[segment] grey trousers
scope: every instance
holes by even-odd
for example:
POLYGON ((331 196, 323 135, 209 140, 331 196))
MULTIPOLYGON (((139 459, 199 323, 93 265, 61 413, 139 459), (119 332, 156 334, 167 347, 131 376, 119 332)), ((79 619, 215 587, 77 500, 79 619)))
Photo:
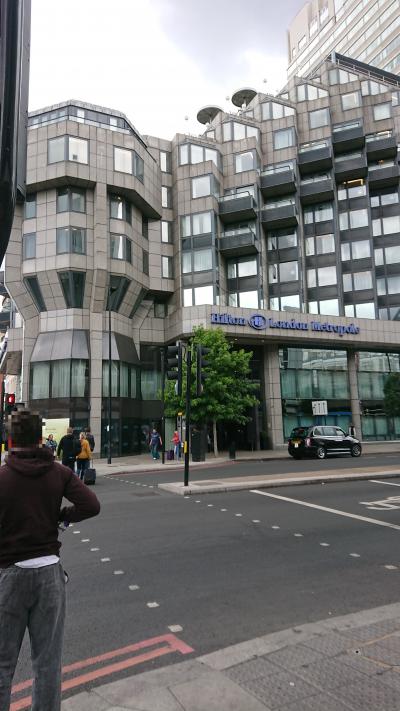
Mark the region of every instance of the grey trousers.
POLYGON ((0 711, 9 711, 12 681, 25 631, 29 631, 33 672, 32 711, 59 711, 61 706, 61 663, 65 610, 65 579, 61 563, 34 569, 25 569, 14 566, 0 570, 0 711))

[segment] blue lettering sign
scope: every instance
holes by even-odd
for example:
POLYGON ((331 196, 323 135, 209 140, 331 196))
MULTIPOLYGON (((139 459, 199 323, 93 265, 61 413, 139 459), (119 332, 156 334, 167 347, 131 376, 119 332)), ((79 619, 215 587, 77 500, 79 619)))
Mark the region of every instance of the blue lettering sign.
POLYGON ((358 335, 360 331, 359 327, 352 324, 348 325, 338 324, 334 324, 327 322, 311 321, 311 323, 298 321, 293 318, 289 320, 276 320, 272 317, 268 318, 261 314, 254 314, 248 319, 227 314, 211 313, 211 324, 238 326, 249 326, 256 330, 263 330, 268 328, 277 329, 301 330, 306 331, 310 330, 318 332, 325 332, 338 334, 341 338, 344 334, 358 335))

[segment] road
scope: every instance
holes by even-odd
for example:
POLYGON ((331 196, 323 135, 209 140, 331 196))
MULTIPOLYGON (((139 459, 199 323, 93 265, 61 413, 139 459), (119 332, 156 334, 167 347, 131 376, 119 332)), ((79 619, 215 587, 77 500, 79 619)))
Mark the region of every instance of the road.
MULTIPOLYGON (((157 489, 148 476, 134 476, 100 479, 95 491, 103 503, 100 517, 76 525, 63 534, 63 563, 70 576, 68 587, 68 613, 64 651, 64 666, 89 659, 100 676, 94 681, 84 681, 80 664, 73 673, 77 686, 65 691, 68 695, 110 680, 182 659, 178 651, 104 676, 104 661, 92 658, 159 636, 173 634, 192 648, 194 656, 287 627, 398 601, 400 577, 400 479, 338 483, 323 485, 289 487, 190 497, 176 497, 157 489)), ((16 683, 32 678, 26 639, 15 678, 16 683)), ((22 691, 14 696, 15 701, 26 693, 22 691)), ((274 467, 286 466, 281 462, 273 462, 274 467)))

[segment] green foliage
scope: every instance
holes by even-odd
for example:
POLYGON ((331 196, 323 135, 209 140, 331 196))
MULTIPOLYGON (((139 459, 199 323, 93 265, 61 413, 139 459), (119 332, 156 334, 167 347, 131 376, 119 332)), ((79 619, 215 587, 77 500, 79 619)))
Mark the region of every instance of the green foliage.
POLYGON ((390 417, 395 417, 400 416, 400 373, 390 373, 387 378, 384 385, 384 403, 386 415, 390 417))
MULTIPOLYGON (((234 349, 221 329, 207 329, 200 327, 194 330, 190 342, 193 357, 192 370, 191 407, 191 417, 194 422, 203 424, 213 421, 229 421, 244 425, 249 419, 245 413, 247 408, 257 405, 258 401, 254 394, 258 386, 250 378, 250 361, 253 353, 234 349), (196 397, 196 347, 199 343, 211 350, 206 357, 209 366, 202 371, 206 374, 202 396, 196 397)), ((186 363, 183 364, 183 395, 180 399, 175 393, 175 383, 171 381, 166 381, 165 396, 165 415, 174 418, 179 411, 185 412, 186 370, 186 363)))

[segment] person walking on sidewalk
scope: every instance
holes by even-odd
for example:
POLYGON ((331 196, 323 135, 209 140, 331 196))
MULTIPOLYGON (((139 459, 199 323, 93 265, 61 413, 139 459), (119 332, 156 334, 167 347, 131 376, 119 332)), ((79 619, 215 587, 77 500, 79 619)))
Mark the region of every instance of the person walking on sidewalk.
POLYGON ((161 437, 158 432, 154 427, 150 436, 150 451, 154 461, 160 458, 159 451, 160 447, 162 447, 162 441, 161 437))
POLYGON ((174 457, 176 460, 180 459, 181 455, 181 442, 180 437, 178 431, 174 431, 174 433, 171 442, 173 443, 174 449, 174 457))
POLYGON ((91 452, 88 440, 86 438, 84 432, 80 432, 80 440, 81 450, 76 458, 77 466, 77 476, 82 480, 84 480, 85 471, 89 466, 90 461, 91 457, 91 452))
POLYGON ((73 472, 75 469, 75 463, 77 455, 80 453, 81 449, 80 441, 77 440, 74 436, 72 427, 67 427, 67 433, 61 439, 57 448, 57 457, 60 458, 62 451, 62 465, 69 467, 73 472))
POLYGON ((65 589, 66 579, 59 557, 58 525, 81 521, 97 515, 100 510, 100 505, 94 493, 81 483, 71 470, 57 462, 49 449, 41 446, 42 418, 28 409, 22 409, 9 416, 9 430, 12 444, 5 464, 0 467, 0 705, 0 711, 9 711, 12 681, 25 631, 29 631, 33 672, 32 711, 61 711, 61 662, 65 609, 65 589), (73 505, 61 508, 64 496, 73 505))

